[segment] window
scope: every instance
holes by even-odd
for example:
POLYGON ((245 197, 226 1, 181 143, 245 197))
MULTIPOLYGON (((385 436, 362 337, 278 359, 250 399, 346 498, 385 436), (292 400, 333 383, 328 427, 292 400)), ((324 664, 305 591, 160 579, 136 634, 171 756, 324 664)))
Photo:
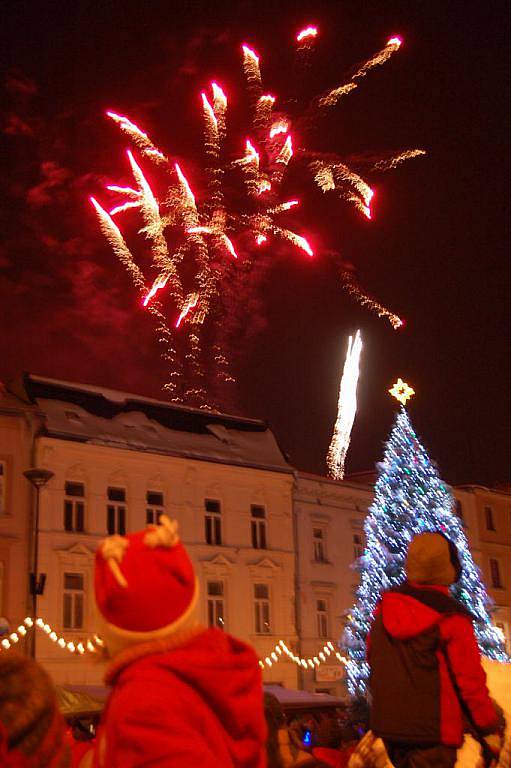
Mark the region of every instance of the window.
POLYGON ((80 573, 64 573, 63 615, 63 629, 83 629, 84 623, 84 576, 80 573))
POLYGON ((493 515, 493 508, 490 506, 484 506, 484 512, 486 525, 486 529, 490 531, 496 531, 495 527, 493 515))
POLYGON ((502 588, 502 583, 500 569, 500 565, 499 561, 493 558, 489 558, 490 571, 491 583, 492 587, 497 588, 502 588))
POLYGON ((317 630, 318 638, 326 638, 329 636, 328 617, 327 601, 324 599, 317 599, 316 602, 317 630))
POLYGON ((111 503, 107 505, 107 530, 109 535, 117 534, 121 535, 125 535, 126 531, 126 494, 125 489, 110 487, 107 490, 107 497, 110 502, 118 502, 113 504, 111 503))
POLYGON ((212 545, 222 545, 221 524, 221 507, 220 502, 216 500, 206 499, 205 504, 206 515, 205 516, 205 535, 206 543, 212 545))
POLYGON ((268 585, 264 584, 254 584, 255 616, 255 630, 257 634, 267 634, 271 633, 270 602, 268 585))
POLYGON ((319 562, 326 562, 326 550, 324 536, 324 529, 319 527, 313 527, 313 555, 314 561, 319 562))
POLYGON ((266 519, 265 508, 262 506, 251 505, 251 525, 252 547, 258 549, 266 549, 267 545, 266 526, 266 519))
POLYGON ((146 523, 149 525, 153 524, 156 525, 159 523, 161 515, 165 512, 164 505, 164 496, 162 492, 151 491, 147 491, 146 498, 147 505, 146 510, 146 523))
POLYGON ((354 558, 356 559, 360 558, 363 554, 364 548, 363 542, 363 538, 361 534, 353 534, 353 548, 354 558))
POLYGON ((0 461, 0 515, 6 514, 6 461, 0 461))
POLYGON ((64 511, 64 530, 68 532, 84 532, 84 511, 85 507, 84 502, 85 491, 83 483, 71 482, 65 481, 65 488, 64 511))
POLYGON ((208 622, 208 627, 218 627, 225 630, 224 592, 224 583, 221 581, 208 581, 207 586, 207 600, 208 622))

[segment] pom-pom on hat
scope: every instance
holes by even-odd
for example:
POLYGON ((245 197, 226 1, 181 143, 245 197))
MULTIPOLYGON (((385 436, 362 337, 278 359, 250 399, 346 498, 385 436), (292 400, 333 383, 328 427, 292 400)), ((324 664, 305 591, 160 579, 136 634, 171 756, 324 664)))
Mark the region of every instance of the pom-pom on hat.
POLYGON ((198 586, 192 563, 177 534, 177 523, 163 514, 158 526, 150 526, 144 531, 124 536, 115 535, 103 540, 96 553, 95 568, 95 594, 97 607, 108 628, 109 635, 113 632, 123 639, 124 645, 168 636, 181 627, 194 611, 198 596, 198 586))

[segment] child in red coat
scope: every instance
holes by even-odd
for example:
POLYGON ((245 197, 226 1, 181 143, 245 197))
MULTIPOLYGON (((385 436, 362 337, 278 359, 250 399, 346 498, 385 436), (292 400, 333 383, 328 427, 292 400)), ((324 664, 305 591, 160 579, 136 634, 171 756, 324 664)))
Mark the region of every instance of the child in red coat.
POLYGON ((176 523, 163 516, 159 525, 126 537, 112 536, 101 544, 96 554, 95 593, 101 623, 99 630, 112 661, 106 672, 106 683, 114 687, 107 702, 94 753, 81 760, 80 767, 110 768, 265 768, 265 729, 261 675, 256 655, 250 647, 217 629, 207 629, 199 624, 197 618, 198 584, 191 561, 178 537, 176 523))

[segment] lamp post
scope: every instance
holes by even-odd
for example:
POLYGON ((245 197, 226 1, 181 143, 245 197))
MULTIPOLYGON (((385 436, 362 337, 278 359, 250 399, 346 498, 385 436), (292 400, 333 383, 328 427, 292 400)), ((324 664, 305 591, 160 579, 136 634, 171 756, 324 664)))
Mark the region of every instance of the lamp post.
MULTIPOLYGON (((38 574, 38 567, 39 541, 39 524, 40 492, 41 488, 47 485, 54 475, 52 471, 41 468, 33 468, 22 472, 36 490, 36 502, 34 524, 32 530, 33 553, 32 562, 32 568, 29 579, 29 590, 32 597, 32 617, 35 621, 37 617, 37 598, 39 594, 43 595, 46 578, 46 574, 38 574)), ((36 643, 35 638, 35 634, 36 628, 34 624, 30 650, 32 658, 35 658, 36 643)))

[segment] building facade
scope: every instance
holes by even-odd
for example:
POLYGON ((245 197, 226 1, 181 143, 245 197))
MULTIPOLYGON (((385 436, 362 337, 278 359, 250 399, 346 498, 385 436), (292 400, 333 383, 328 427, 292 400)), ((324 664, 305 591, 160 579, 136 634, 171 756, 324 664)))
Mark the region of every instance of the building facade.
POLYGON ((511 493, 503 489, 492 489, 475 485, 465 485, 453 488, 457 504, 457 510, 464 524, 471 551, 475 561, 481 571, 489 594, 493 602, 492 619, 504 635, 508 653, 511 652, 511 493))
MULTIPOLYGON (((57 683, 100 683, 104 670, 95 653, 71 654, 61 638, 76 648, 93 638, 96 626, 93 593, 94 552, 106 535, 129 533, 157 521, 163 512, 178 520, 181 534, 200 579, 200 622, 224 629, 252 644, 264 663, 264 681, 345 696, 344 668, 331 653, 320 666, 296 664, 276 647, 282 640, 295 656, 313 660, 329 642, 336 646, 345 626, 359 580, 357 561, 364 549, 364 521, 373 497, 374 474, 366 473, 343 482, 292 470, 265 422, 187 408, 111 390, 27 375, 0 392, 0 637, 6 638, 33 611, 28 578, 33 560, 35 492, 22 473, 31 466, 50 470, 54 476, 39 493, 38 572, 47 575, 44 593, 37 598, 37 612, 47 631, 36 631, 36 654, 57 683)), ((509 650, 511 619, 511 494, 508 489, 493 490, 477 486, 462 486, 453 490, 472 551, 495 605, 494 621, 505 635, 509 650)))
MULTIPOLYGON (((354 602, 359 579, 356 564, 364 549, 364 520, 372 500, 372 490, 370 486, 336 480, 299 472, 296 477, 295 496, 295 511, 297 526, 297 589, 298 623, 301 656, 308 658, 316 656, 329 641, 336 646, 344 629, 350 609, 354 602)), ((347 693, 343 666, 334 659, 314 668, 301 671, 301 684, 308 690, 343 696, 347 693)))
MULTIPOLYGON (((53 632, 78 646, 94 636, 95 624, 93 592, 94 553, 100 540, 110 534, 131 532, 156 522, 163 511, 179 521, 180 533, 197 571, 201 586, 200 621, 220 627, 251 643, 263 659, 281 638, 291 647, 296 644, 294 589, 294 544, 292 502, 294 475, 265 423, 179 407, 98 388, 26 376, 16 389, 17 411, 9 423, 26 438, 23 448, 2 434, 1 439, 6 448, 3 461, 12 465, 5 475, 17 485, 18 519, 17 545, 30 541, 31 498, 22 470, 35 465, 52 471, 54 476, 40 492, 39 573, 46 573, 45 593, 38 598, 38 614, 53 632), (27 418, 32 427, 23 432, 27 418)), ((58 646, 47 633, 37 631, 36 654, 57 683, 99 683, 103 670, 88 652, 79 657, 58 646)), ((28 555, 25 551, 24 568, 20 560, 9 578, 9 584, 19 583, 19 593, 3 611, 14 628, 28 610, 26 574, 28 555)), ((265 670, 265 679, 296 688, 297 667, 289 661, 265 670)), ((7 536, 1 536, 0 547, 8 547, 7 536)), ((5 558, 8 568, 14 557, 5 558)))

